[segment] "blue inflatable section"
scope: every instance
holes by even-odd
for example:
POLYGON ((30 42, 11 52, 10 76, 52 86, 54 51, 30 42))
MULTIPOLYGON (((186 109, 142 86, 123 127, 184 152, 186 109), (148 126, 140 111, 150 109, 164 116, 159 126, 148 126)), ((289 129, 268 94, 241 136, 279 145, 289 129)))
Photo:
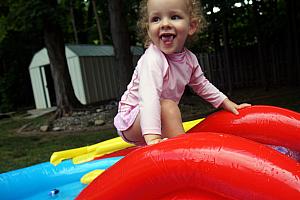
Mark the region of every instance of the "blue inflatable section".
POLYGON ((96 169, 106 169, 119 161, 122 157, 115 157, 111 158, 107 158, 76 165, 69 160, 63 162, 57 166, 54 166, 48 162, 35 165, 25 168, 12 171, 6 173, 0 174, 0 199, 5 200, 27 199, 34 200, 49 199, 64 200, 73 199, 87 186, 80 182, 80 178, 87 173, 96 169))

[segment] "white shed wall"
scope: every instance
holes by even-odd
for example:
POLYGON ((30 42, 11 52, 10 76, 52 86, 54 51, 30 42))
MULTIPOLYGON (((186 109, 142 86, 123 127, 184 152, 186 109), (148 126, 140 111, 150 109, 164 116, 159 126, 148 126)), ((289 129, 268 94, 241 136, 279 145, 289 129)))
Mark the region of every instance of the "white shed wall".
MULTIPOLYGON (((35 103, 37 109, 51 107, 51 104, 48 90, 47 89, 47 82, 44 67, 42 66, 49 65, 49 59, 48 54, 45 48, 35 54, 33 58, 29 67, 30 74, 33 91, 35 103)), ((66 47, 66 54, 68 65, 70 75, 75 95, 82 104, 86 104, 85 91, 84 93, 83 83, 81 75, 81 71, 79 61, 79 57, 75 53, 71 51, 66 47)))
POLYGON ((38 68, 41 66, 46 65, 50 64, 49 63, 49 60, 47 51, 45 48, 41 50, 35 54, 33 58, 29 67, 29 69, 38 68))
MULTIPOLYGON (((94 47, 90 45, 73 45, 65 48, 69 71, 75 95, 82 104, 87 104, 114 99, 119 96, 118 91, 118 84, 115 61, 113 54, 113 46, 101 46, 103 47, 96 46, 94 47)), ((51 107, 51 104, 47 87, 47 81, 44 66, 49 65, 49 57, 46 49, 44 48, 35 54, 29 67, 30 74, 36 107, 37 109, 51 107)), ((142 49, 137 47, 133 47, 135 54, 133 58, 134 65, 139 57, 138 55, 142 54, 142 49)))
POLYGON ((79 58, 80 57, 72 57, 67 59, 69 72, 71 77, 72 84, 73 86, 74 92, 78 100, 83 104, 87 104, 83 83, 81 70, 79 58))

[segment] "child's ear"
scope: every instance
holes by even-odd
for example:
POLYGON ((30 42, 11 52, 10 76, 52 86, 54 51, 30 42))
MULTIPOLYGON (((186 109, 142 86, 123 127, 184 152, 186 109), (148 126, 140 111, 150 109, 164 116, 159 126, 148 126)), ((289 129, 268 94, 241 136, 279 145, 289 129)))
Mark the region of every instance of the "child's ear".
POLYGON ((191 19, 190 24, 189 30, 188 34, 191 36, 192 35, 196 32, 198 24, 196 19, 191 19))

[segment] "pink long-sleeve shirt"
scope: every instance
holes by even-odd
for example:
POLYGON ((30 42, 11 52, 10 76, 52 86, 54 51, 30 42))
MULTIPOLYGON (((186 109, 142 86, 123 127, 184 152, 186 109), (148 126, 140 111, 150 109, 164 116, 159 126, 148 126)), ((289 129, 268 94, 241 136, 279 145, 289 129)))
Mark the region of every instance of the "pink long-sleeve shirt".
POLYGON ((207 80, 203 73, 196 57, 193 53, 186 49, 181 53, 167 55, 161 52, 155 45, 151 44, 139 60, 133 74, 132 79, 128 86, 119 103, 118 112, 114 119, 114 126, 120 131, 127 130, 133 123, 139 112, 142 134, 161 134, 161 112, 160 99, 168 99, 172 100, 178 104, 183 94, 186 85, 191 86, 194 91, 201 97, 210 103, 215 107, 218 107, 227 97, 212 84, 207 80))

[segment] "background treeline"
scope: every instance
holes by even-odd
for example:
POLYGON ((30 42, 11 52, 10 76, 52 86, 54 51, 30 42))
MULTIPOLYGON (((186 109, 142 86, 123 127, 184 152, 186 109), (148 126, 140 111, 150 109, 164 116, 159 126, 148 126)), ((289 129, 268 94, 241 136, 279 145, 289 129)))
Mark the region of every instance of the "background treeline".
MULTIPOLYGON (((300 10, 300 2, 296 0, 202 0, 203 10, 207 20, 207 27, 199 36, 199 41, 189 46, 198 56, 208 77, 219 87, 228 92, 232 92, 234 88, 253 87, 262 87, 267 88, 273 85, 299 85, 300 77, 300 59, 299 52, 300 42, 299 38, 300 32, 300 13, 296 11, 300 10)), ((55 51, 60 42, 52 41, 61 41, 66 44, 113 44, 119 49, 115 36, 120 32, 118 23, 125 24, 128 32, 128 37, 121 37, 127 34, 119 34, 123 41, 127 39, 130 45, 142 45, 136 33, 137 29, 136 24, 139 0, 14 0, 0 0, 0 112, 5 112, 21 108, 34 107, 34 102, 28 68, 33 55, 42 48, 46 47, 55 51), (122 19, 113 16, 120 16, 121 13, 122 19)), ((127 78, 131 75, 132 71, 124 70, 128 72, 127 78)))

